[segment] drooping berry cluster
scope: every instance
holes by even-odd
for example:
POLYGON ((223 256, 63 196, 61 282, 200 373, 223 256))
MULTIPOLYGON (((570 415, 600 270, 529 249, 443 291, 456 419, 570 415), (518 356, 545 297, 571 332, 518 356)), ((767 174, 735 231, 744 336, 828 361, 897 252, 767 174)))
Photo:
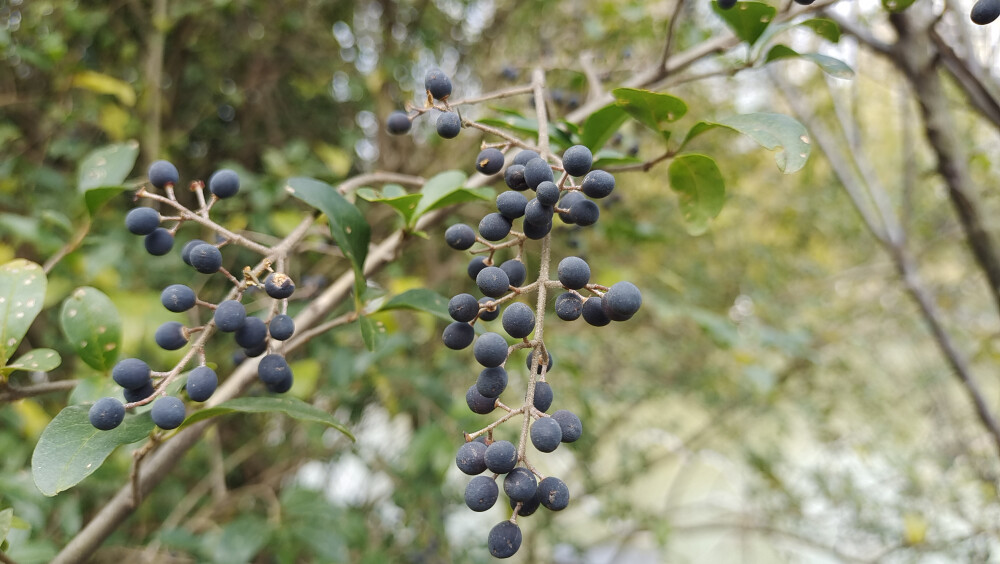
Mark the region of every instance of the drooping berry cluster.
MULTIPOLYGON (((269 248, 226 230, 209 219, 210 210, 219 199, 235 196, 240 188, 239 177, 233 170, 223 169, 214 173, 207 184, 212 197, 206 201, 203 182, 195 181, 190 186, 200 204, 199 210, 188 210, 175 197, 174 188, 179 182, 178 170, 170 162, 160 160, 153 163, 148 170, 149 183, 166 194, 162 195, 142 188, 137 195, 176 209, 180 216, 163 216, 153 207, 136 207, 125 216, 126 228, 132 233, 145 236, 145 247, 150 254, 160 256, 168 254, 174 246, 175 235, 185 222, 194 221, 212 228, 218 241, 215 245, 198 239, 189 240, 181 249, 181 260, 199 273, 212 275, 220 274, 234 286, 218 304, 202 300, 190 286, 178 283, 167 286, 161 293, 161 303, 168 311, 180 313, 195 309, 202 313, 203 323, 189 328, 178 321, 167 321, 153 333, 156 344, 166 350, 178 350, 190 345, 188 353, 171 371, 153 372, 145 361, 135 358, 122 359, 113 367, 112 377, 124 390, 125 405, 115 397, 106 397, 95 402, 89 413, 90 422, 98 429, 111 430, 123 422, 126 409, 152 402, 151 416, 154 423, 162 429, 174 429, 182 424, 186 416, 185 402, 180 397, 167 395, 167 387, 196 356, 199 364, 188 372, 184 388, 190 401, 205 402, 212 396, 218 386, 218 375, 205 361, 205 341, 216 331, 232 334, 244 357, 259 357, 279 342, 289 340, 295 332, 294 322, 287 312, 288 299, 296 288, 288 274, 271 269, 271 254, 269 248), (243 279, 239 280, 224 267, 223 247, 233 243, 261 253, 265 258, 256 270, 248 266, 242 269, 243 279), (249 315, 243 302, 251 288, 262 288, 271 299, 265 318, 249 315), (199 334, 201 338, 191 343, 192 337, 199 334)), ((270 392, 283 393, 290 389, 293 382, 292 372, 282 353, 272 352, 262 358, 258 367, 258 377, 270 392)))
MULTIPOLYGON (((484 297, 463 293, 452 297, 447 308, 454 321, 444 328, 442 338, 446 346, 457 351, 472 346, 474 359, 483 367, 474 383, 466 392, 466 404, 474 413, 486 415, 499 408, 506 413, 485 427, 465 436, 466 441, 459 449, 455 461, 461 471, 473 477, 465 489, 465 504, 475 512, 490 510, 499 498, 498 477, 504 476, 502 487, 512 512, 511 517, 495 525, 486 539, 489 550, 494 557, 507 558, 516 553, 522 541, 517 519, 531 515, 541 506, 556 512, 569 505, 570 491, 560 478, 542 475, 530 462, 525 448, 529 440, 538 452, 553 452, 561 443, 575 442, 582 434, 582 421, 572 412, 562 409, 549 414, 555 396, 547 378, 555 362, 543 339, 548 288, 564 291, 555 300, 555 314, 568 322, 582 317, 590 325, 601 326, 631 318, 641 306, 641 294, 634 284, 620 281, 609 288, 592 282, 590 265, 580 257, 570 256, 559 261, 556 279, 549 279, 550 237, 557 213, 562 223, 588 227, 599 221, 600 209, 595 201, 609 196, 615 188, 615 176, 603 170, 592 170, 593 156, 588 148, 579 144, 566 149, 561 159, 508 138, 506 143, 485 147, 475 160, 476 171, 489 176, 501 174, 508 189, 496 197, 496 211, 483 216, 476 230, 462 222, 448 227, 443 238, 451 248, 474 255, 466 271, 484 297), (521 406, 509 406, 500 400, 507 387, 512 354, 524 348, 531 352, 526 359, 528 382, 521 406), (541 240, 539 276, 530 283, 524 259, 526 244, 532 240, 541 240), (496 428, 520 415, 524 417, 517 442, 495 438, 496 428), (505 335, 488 329, 476 337, 475 323, 498 319, 505 335), (505 160, 514 147, 520 147, 505 170, 505 160), (536 294, 534 307, 520 300, 536 294), (501 263, 500 254, 514 254, 501 263)), ((419 116, 431 108, 442 110, 437 122, 438 133, 445 138, 455 138, 463 121, 447 105, 452 83, 435 68, 425 78, 429 107, 415 110, 419 116)), ((394 134, 409 130, 409 115, 398 111, 389 117, 387 128, 394 134)))

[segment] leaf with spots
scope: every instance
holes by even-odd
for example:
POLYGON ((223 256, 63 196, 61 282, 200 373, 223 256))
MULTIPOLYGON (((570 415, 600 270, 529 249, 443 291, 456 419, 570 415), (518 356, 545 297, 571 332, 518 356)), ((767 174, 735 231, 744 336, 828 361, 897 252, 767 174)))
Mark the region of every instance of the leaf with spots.
POLYGON ((37 487, 45 496, 53 496, 76 485, 100 467, 108 456, 120 445, 134 443, 148 436, 154 427, 148 412, 138 415, 127 415, 120 427, 107 431, 98 430, 89 423, 89 404, 65 407, 48 425, 42 433, 32 455, 32 476, 37 487))
POLYGON ((722 18, 739 39, 753 45, 761 36, 775 17, 777 9, 763 2, 741 1, 734 8, 725 10, 720 7, 717 2, 712 2, 712 7, 716 14, 722 18))
POLYGON ((136 141, 132 140, 127 142, 110 145, 99 148, 87 155, 79 166, 78 175, 77 189, 84 197, 89 212, 92 216, 100 206, 117 194, 127 189, 124 183, 134 166, 139 154, 139 146, 136 141))
POLYGON ((703 121, 696 123, 687 134, 679 150, 684 148, 696 137, 715 128, 722 127, 745 134, 767 149, 776 151, 775 160, 778 167, 786 175, 800 170, 805 164, 811 151, 811 147, 808 132, 802 124, 792 117, 782 114, 761 112, 735 115, 715 122, 703 121))
POLYGON ((47 280, 43 270, 38 264, 22 259, 17 259, 0 266, 0 365, 5 365, 17 348, 31 324, 42 308, 47 284, 47 280))
POLYGON ((372 352, 381 347, 385 339, 385 328, 383 324, 367 316, 360 316, 359 320, 359 324, 363 340, 367 349, 372 352))
POLYGON ((61 362, 61 357, 57 352, 51 349, 42 348, 40 349, 35 349, 23 355, 0 370, 4 375, 18 370, 36 372, 47 372, 52 370, 59 366, 61 362))
POLYGON ((101 291, 91 287, 80 287, 73 291, 63 304, 60 321, 64 334, 80 359, 93 368, 100 371, 107 371, 112 367, 118 356, 121 343, 121 320, 117 309, 111 300, 101 291))

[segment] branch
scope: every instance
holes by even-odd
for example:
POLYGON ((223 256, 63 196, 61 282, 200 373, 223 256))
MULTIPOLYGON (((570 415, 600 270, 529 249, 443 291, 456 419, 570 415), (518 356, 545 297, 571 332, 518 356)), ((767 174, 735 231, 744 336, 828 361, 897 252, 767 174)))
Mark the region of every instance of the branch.
POLYGON ((18 387, 6 385, 0 386, 0 402, 9 402, 54 392, 70 390, 74 388, 78 382, 77 380, 58 380, 60 381, 49 382, 23 387, 18 387))

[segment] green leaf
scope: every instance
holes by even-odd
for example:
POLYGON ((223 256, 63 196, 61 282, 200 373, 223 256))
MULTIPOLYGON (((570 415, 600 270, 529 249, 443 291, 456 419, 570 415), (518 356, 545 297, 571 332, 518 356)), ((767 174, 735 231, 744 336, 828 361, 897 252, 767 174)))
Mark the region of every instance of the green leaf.
POLYGON ((421 288, 406 291, 391 298, 380 307, 378 311, 385 311, 397 309, 407 309, 426 312, 446 321, 453 321, 448 311, 448 299, 434 291, 421 288))
POLYGON ((804 21, 800 25, 808 27, 821 37, 833 43, 838 43, 841 36, 841 30, 838 24, 833 20, 825 18, 815 18, 804 21))
POLYGON ((368 188, 361 188, 354 193, 366 201, 383 203, 392 207, 403 217, 404 223, 408 226, 412 224, 413 215, 422 196, 419 194, 407 194, 398 196, 386 197, 384 193, 380 193, 368 188))
POLYGON ((367 349, 372 352, 381 347, 384 342, 386 329, 382 323, 374 320, 367 316, 362 315, 359 319, 360 328, 363 340, 367 349))
POLYGON ((13 508, 8 508, 0 511, 0 542, 4 542, 12 526, 13 518, 13 508))
POLYGON ((294 418, 305 421, 320 423, 336 429, 349 437, 352 441, 355 440, 353 434, 330 414, 298 399, 287 397, 269 397, 243 397, 230 400, 215 406, 197 411, 188 417, 182 426, 187 426, 196 422, 220 415, 237 412, 244 413, 281 413, 294 418))
POLYGON ((768 149, 777 151, 775 159, 780 170, 787 174, 800 170, 805 164, 811 150, 808 133, 802 124, 790 116, 774 113, 752 113, 737 115, 717 121, 718 124, 750 136, 762 146, 768 149))
POLYGON ((134 89, 129 83, 109 75, 89 70, 85 70, 77 73, 72 77, 72 85, 77 88, 81 88, 102 94, 109 94, 115 96, 122 104, 130 107, 135 105, 136 101, 136 94, 134 89))
POLYGON ((80 287, 73 291, 71 295, 64 301, 60 316, 61 327, 70 345, 83 361, 96 370, 105 371, 112 367, 118 356, 122 338, 121 331, 121 321, 118 310, 108 296, 96 288, 88 287, 80 287))
POLYGON ((32 350, 18 358, 17 360, 0 369, 5 373, 9 373, 18 370, 40 372, 48 372, 59 366, 61 359, 60 355, 54 350, 45 348, 41 348, 32 350))
POLYGON ((77 191, 83 194, 89 212, 92 216, 100 206, 117 194, 127 189, 123 184, 134 167, 139 153, 139 144, 133 140, 126 142, 102 147, 90 153, 81 163, 78 169, 78 182, 77 191))
POLYGON ((678 120, 686 114, 687 106, 682 100, 674 96, 639 89, 627 88, 619 88, 612 91, 617 101, 617 105, 638 121, 654 131, 660 133, 666 142, 669 138, 671 132, 665 129, 666 124, 678 120))
POLYGON ((882 0, 882 4, 885 9, 890 12, 901 12, 906 9, 913 4, 915 0, 882 0))
POLYGON ((671 189, 678 193, 680 208, 688 231, 693 235, 699 235, 707 230, 709 220, 717 216, 721 210, 725 199, 725 187, 722 175, 715 161, 707 156, 693 153, 676 156, 671 163, 668 170, 671 189))
POLYGON ((467 176, 462 171, 450 170, 438 174, 426 181, 420 192, 422 197, 413 214, 413 222, 429 211, 445 206, 441 202, 462 188, 467 176))
POLYGON ((582 126, 580 135, 581 139, 581 144, 596 152, 600 150, 621 126, 628 117, 628 113, 617 103, 613 103, 596 111, 586 118, 582 126))
POLYGON ((766 63, 785 58, 796 58, 800 56, 798 52, 788 46, 781 44, 777 44, 770 49, 765 57, 765 63, 766 63))
POLYGON ((225 525, 212 552, 212 561, 217 564, 241 564, 253 561, 255 556, 268 544, 271 536, 271 531, 270 527, 265 519, 253 514, 243 514, 225 525))
POLYGON ((752 45, 758 40, 773 20, 777 12, 776 8, 761 2, 740 1, 732 9, 724 10, 719 7, 717 2, 712 2, 713 9, 726 23, 733 31, 738 38, 752 45))
POLYGON ((770 49, 765 58, 765 63, 786 58, 800 58, 808 60, 815 63, 826 73, 836 78, 847 79, 853 78, 854 72, 847 64, 836 58, 816 53, 800 53, 784 45, 779 44, 770 49))
POLYGON ((42 309, 47 285, 47 279, 40 265, 23 259, 16 259, 0 266, 0 364, 5 364, 15 351, 35 318, 42 309))
POLYGON ((37 487, 45 496, 52 496, 74 486, 99 468, 117 446, 136 442, 148 436, 154 427, 148 412, 133 416, 128 415, 120 426, 109 431, 101 431, 91 425, 88 418, 89 406, 76 405, 64 408, 48 425, 42 433, 32 455, 32 476, 37 487))
POLYGON ((286 188, 292 195, 325 214, 329 224, 332 237, 350 261, 355 272, 355 296, 360 297, 366 283, 363 269, 370 241, 371 231, 369 225, 359 210, 339 194, 335 188, 323 182, 310 178, 299 177, 288 179, 286 188))

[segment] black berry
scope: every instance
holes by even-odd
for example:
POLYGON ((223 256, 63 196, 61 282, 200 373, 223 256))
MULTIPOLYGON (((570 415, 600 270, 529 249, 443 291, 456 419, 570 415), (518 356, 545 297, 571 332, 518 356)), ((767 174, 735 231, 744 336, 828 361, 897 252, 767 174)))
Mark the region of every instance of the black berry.
POLYGON ((537 482, 535 477, 531 471, 523 467, 516 467, 508 473, 504 480, 504 492, 511 500, 516 501, 524 502, 529 500, 535 496, 537 489, 537 482))
POLYGON ((737 4, 737 0, 718 0, 718 5, 720 9, 724 10, 728 10, 732 8, 737 4))
POLYGON ((528 189, 524 174, 525 168, 523 164, 512 164, 506 169, 504 177, 506 185, 513 190, 518 191, 523 191, 528 189))
POLYGON ((96 401, 90 409, 88 415, 91 425, 100 430, 105 431, 113 429, 117 427, 123 422, 125 414, 125 408, 121 401, 112 397, 105 397, 96 401))
POLYGON ((510 285, 508 276, 503 270, 495 266, 487 266, 480 271, 476 276, 476 283, 481 292, 485 295, 490 297, 497 298, 502 296, 507 292, 510 285))
POLYGON ((200 273, 210 274, 218 271, 222 264, 222 255, 220 250, 213 245, 207 243, 203 243, 193 247, 189 253, 190 264, 200 273))
POLYGON ((469 322, 476 318, 479 312, 479 302, 475 297, 467 293, 462 293, 451 298, 448 305, 449 314, 455 321, 464 322, 469 322))
POLYGON ((540 158, 540 154, 532 150, 522 150, 516 154, 513 160, 513 164, 523 166, 533 159, 540 158))
POLYGON ((457 113, 453 112, 444 112, 436 119, 436 129, 439 136, 446 139, 450 139, 454 138, 460 133, 461 127, 461 120, 457 113))
POLYGON ((505 440, 502 440, 494 442, 488 446, 485 455, 485 462, 487 467, 491 472, 499 474, 505 474, 513 470, 516 465, 517 459, 517 450, 514 444, 505 440))
POLYGON ((525 164, 525 170, 524 172, 525 180, 529 188, 534 189, 540 184, 545 181, 554 181, 553 173, 549 164, 544 160, 540 158, 534 158, 525 164))
POLYGON ((209 399, 217 389, 218 383, 217 373, 207 366, 198 366, 189 373, 186 385, 186 390, 191 400, 198 402, 203 402, 209 399))
POLYGON ((275 299, 283 299, 291 296, 295 289, 295 285, 291 278, 286 273, 279 272, 269 274, 265 280, 265 290, 268 295, 275 299))
POLYGON ((536 199, 542 204, 546 206, 554 206, 558 201, 560 197, 560 190, 554 182, 549 181, 541 182, 536 189, 536 199))
POLYGON ((196 297, 195 293, 190 287, 180 284, 173 284, 164 289, 161 293, 161 304, 168 310, 174 312, 183 312, 188 310, 195 306, 196 302, 196 297))
POLYGON ((554 511, 559 511, 567 507, 570 499, 569 489, 564 482, 558 478, 549 476, 545 478, 538 484, 537 488, 536 499, 544 506, 548 509, 554 511))
POLYGON ((265 385, 276 385, 291 377, 291 370, 285 358, 280 354, 272 353, 263 357, 258 366, 258 377, 265 385))
POLYGON ((495 398, 489 398, 479 393, 476 385, 472 385, 467 391, 466 396, 467 405, 472 412, 477 414, 484 415, 492 412, 495 408, 495 398))
POLYGON ((194 239, 187 242, 182 248, 181 253, 181 257, 184 263, 188 265, 192 265, 190 256, 193 249, 199 245, 204 244, 206 242, 199 239, 194 239))
POLYGON ((470 226, 460 223, 450 226, 445 233, 445 241, 450 247, 456 250, 463 251, 469 249, 475 243, 476 239, 474 230, 470 226))
POLYGON ((508 190, 498 195, 496 202, 498 212, 510 220, 516 219, 524 215, 525 207, 527 202, 527 198, 519 192, 508 190))
POLYGON ((575 202, 570 209, 569 214, 574 223, 581 226, 587 226, 595 224, 599 220, 600 211, 597 205, 591 200, 584 199, 575 202))
POLYGON ((179 182, 179 176, 178 171, 172 163, 164 160, 159 160, 152 163, 148 170, 148 176, 150 183, 157 188, 162 189, 168 184, 175 185, 179 182))
POLYGON ((502 325, 505 331, 513 338, 518 339, 526 337, 534 330, 535 324, 535 318, 534 313, 530 307, 521 302, 513 302, 504 310, 502 318, 502 325))
POLYGON ((560 444, 562 437, 561 425, 550 417, 543 417, 534 421, 530 430, 530 436, 532 443, 537 450, 547 453, 555 450, 560 444))
POLYGON ((479 319, 483 321, 494 321, 500 314, 499 308, 495 305, 490 309, 486 307, 486 304, 494 300, 489 297, 485 297, 478 300, 480 305, 483 309, 480 310, 479 319))
POLYGON ((518 526, 508 520, 499 523, 492 528, 488 537, 488 547, 491 555, 497 558, 508 558, 514 555, 518 550, 522 541, 522 535, 518 526))
POLYGON ((615 186, 615 180, 614 176, 607 172, 602 170, 595 170, 588 173, 581 184, 581 191, 587 196, 597 199, 603 198, 611 194, 615 186))
POLYGON ((561 260, 558 265, 557 270, 559 282, 568 289, 573 290, 578 290, 584 288, 589 281, 591 274, 590 268, 586 261, 578 257, 571 256, 561 260))
POLYGON ((582 433, 582 424, 578 416, 567 410, 558 410, 551 415, 551 419, 553 419, 559 423, 562 433, 561 441, 565 443, 570 443, 578 440, 582 433))
POLYGON ((480 272, 488 266, 485 262, 488 257, 482 255, 472 258, 467 268, 467 273, 474 282, 476 280, 480 272))
POLYGON ((551 223, 553 215, 553 207, 544 205, 539 199, 533 198, 526 203, 524 221, 526 225, 531 224, 537 226, 543 226, 551 223))
POLYGON ((485 454, 487 449, 486 444, 475 441, 471 441, 463 444, 458 450, 456 457, 456 465, 463 473, 474 476, 480 474, 486 470, 485 454))
POLYGON ((477 379, 476 388, 482 396, 489 398, 496 398, 500 396, 506 388, 508 381, 508 375, 505 369, 500 366, 495 367, 486 368, 481 371, 477 379))
POLYGON ((583 301, 579 295, 570 292, 566 292, 559 295, 555 301, 555 311, 557 316, 561 319, 567 321, 572 321, 578 319, 582 313, 583 301))
POLYGON ((252 349, 259 346, 266 341, 268 334, 268 328, 264 321, 257 317, 248 316, 241 327, 235 331, 234 337, 237 344, 242 347, 252 349))
POLYGON ((464 496, 466 505, 472 510, 479 512, 487 511, 495 505, 499 495, 499 489, 494 479, 486 476, 477 476, 470 481, 466 488, 464 496))
POLYGON ((546 382, 536 382, 533 397, 533 406, 541 412, 546 412, 552 404, 554 397, 553 391, 550 385, 546 382))
POLYGON ((602 305, 602 298, 593 296, 585 300, 583 305, 582 314, 585 321, 592 326, 601 327, 609 324, 611 320, 604 311, 602 305))
POLYGON ((388 117, 386 121, 386 128, 389 133, 395 135, 401 135, 407 133, 410 129, 412 124, 406 112, 400 111, 393 111, 388 117))
POLYGON ((563 154, 563 167, 567 174, 576 177, 582 176, 588 173, 593 163, 593 155, 588 147, 581 145, 574 145, 566 150, 563 154))
POLYGON ((158 256, 166 255, 172 249, 174 242, 174 237, 166 228, 158 227, 145 236, 144 244, 146 249, 151 255, 158 256))
POLYGON ((498 148, 486 148, 480 152, 477 157, 475 167, 478 172, 487 175, 492 175, 497 173, 503 168, 504 160, 504 155, 498 148))
POLYGON ((544 223, 531 223, 526 221, 523 226, 523 232, 528 239, 535 240, 539 240, 545 237, 551 230, 553 225, 551 218, 544 223))
POLYGON ((184 327, 180 322, 170 321, 161 325, 156 331, 154 335, 154 341, 162 348, 166 350, 177 350, 184 347, 187 342, 187 338, 184 333, 184 327))
POLYGON ((151 382, 147 382, 145 385, 137 389, 131 389, 125 388, 123 392, 126 402, 131 403, 143 400, 151 396, 155 391, 155 390, 151 382))
POLYGON ((499 366, 506 360, 507 356, 508 346, 506 340, 500 334, 492 332, 488 332, 479 336, 474 345, 474 355, 477 361, 482 365, 489 368, 499 366))
POLYGON ((973 6, 970 15, 971 19, 975 24, 982 25, 988 24, 996 20, 1000 14, 1000 0, 978 0, 973 6))
POLYGON ((624 321, 629 319, 638 311, 641 306, 642 301, 641 294, 638 288, 630 282, 622 281, 612 285, 602 298, 602 309, 609 319, 616 321, 624 321))
POLYGON ((112 370, 112 377, 117 384, 127 389, 141 389, 150 383, 150 367, 143 361, 136 358, 126 358, 116 363, 112 370))
POLYGON ((159 226, 160 220, 160 215, 155 209, 148 207, 138 207, 129 211, 125 219, 125 223, 128 230, 132 233, 138 235, 147 235, 151 233, 159 226))
POLYGON ((490 213, 483 217, 479 225, 479 232, 482 237, 488 241, 500 241, 507 237, 511 229, 512 225, 511 220, 500 213, 490 213))
POLYGON ((469 346, 473 341, 475 337, 475 330, 469 323, 456 321, 448 325, 444 330, 442 335, 442 339, 446 347, 455 350, 460 350, 469 346))
POLYGON ((183 422, 186 414, 186 410, 183 402, 180 398, 172 396, 163 396, 154 400, 150 414, 154 424, 163 429, 174 429, 180 426, 183 422))
POLYGON ((281 341, 289 339, 294 333, 295 328, 293 319, 289 316, 285 314, 278 314, 268 323, 268 328, 270 336, 275 339, 281 341))
POLYGON ((433 98, 440 100, 444 100, 448 98, 452 92, 452 83, 448 76, 438 68, 432 68, 426 72, 424 81, 425 89, 433 98))
POLYGON ((560 211, 559 216, 563 223, 570 224, 575 223, 570 212, 573 205, 586 199, 584 195, 578 191, 568 191, 561 199, 557 205, 560 209, 568 211, 560 211))
POLYGON ((208 183, 211 193, 219 198, 228 198, 237 194, 240 188, 240 183, 239 178, 236 172, 230 169, 221 169, 212 174, 208 183))
POLYGON ((518 287, 522 285, 526 279, 527 273, 526 267, 522 261, 518 259, 509 259, 501 264, 499 268, 507 274, 509 283, 512 286, 518 287))

